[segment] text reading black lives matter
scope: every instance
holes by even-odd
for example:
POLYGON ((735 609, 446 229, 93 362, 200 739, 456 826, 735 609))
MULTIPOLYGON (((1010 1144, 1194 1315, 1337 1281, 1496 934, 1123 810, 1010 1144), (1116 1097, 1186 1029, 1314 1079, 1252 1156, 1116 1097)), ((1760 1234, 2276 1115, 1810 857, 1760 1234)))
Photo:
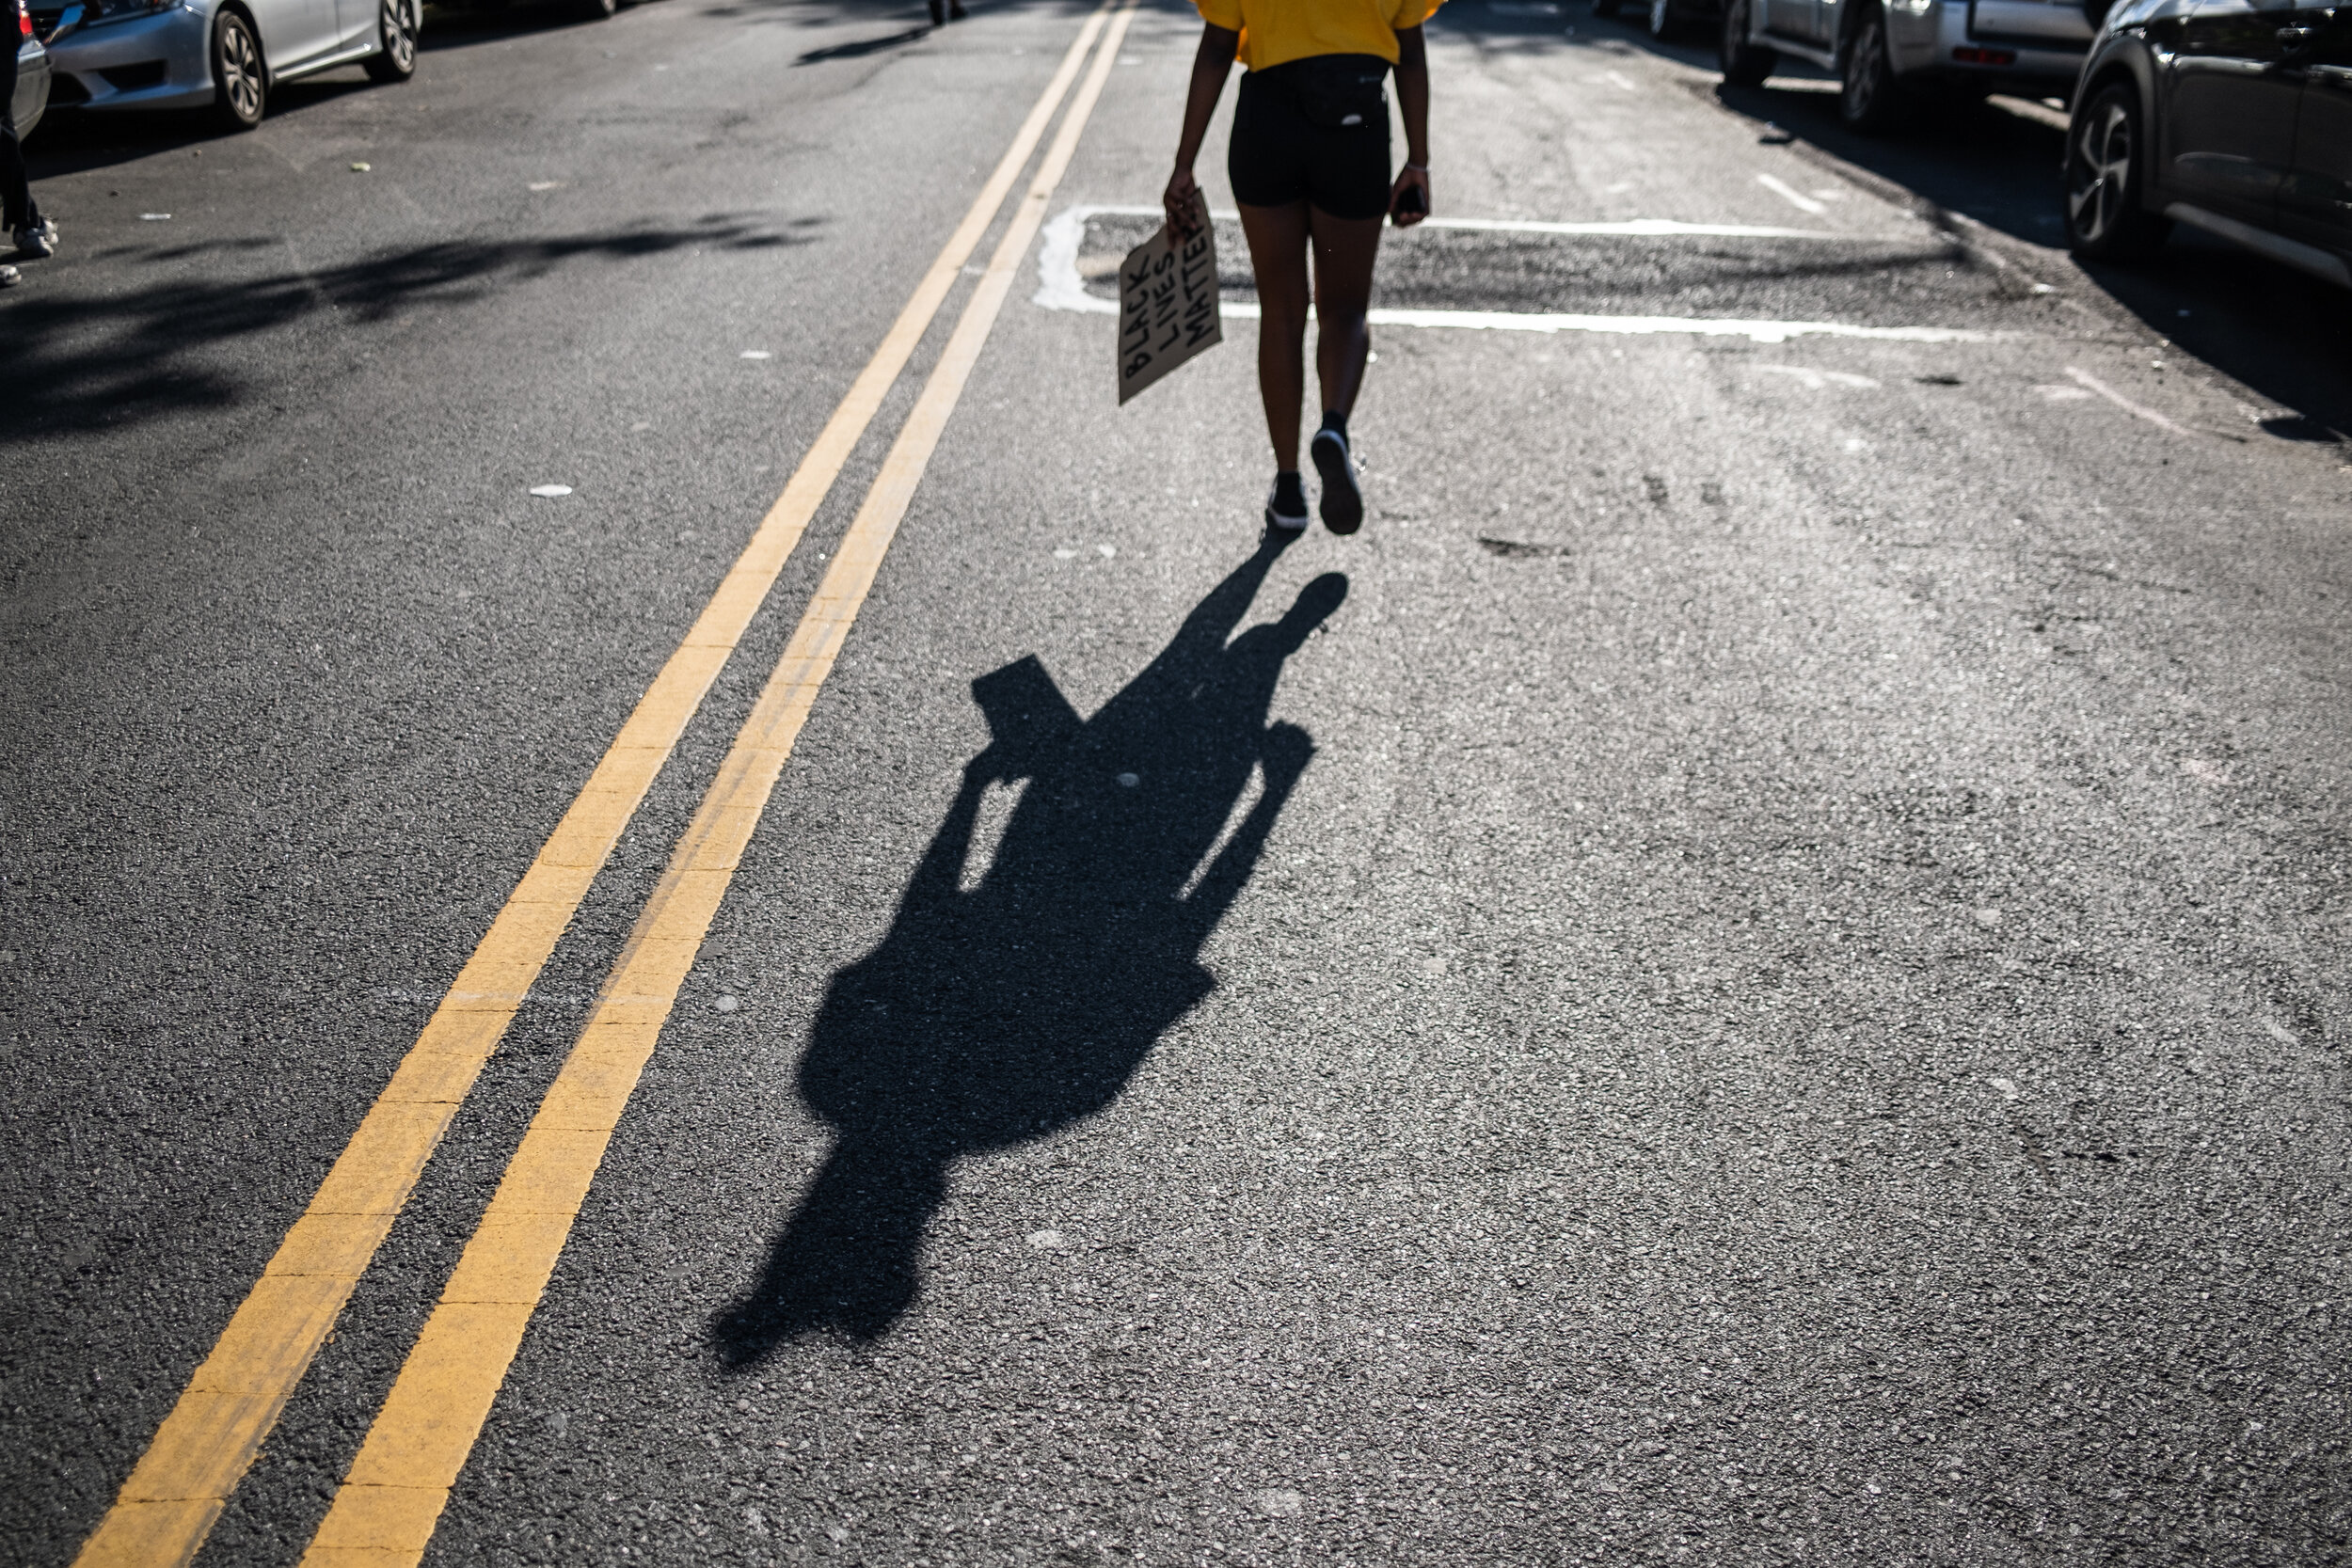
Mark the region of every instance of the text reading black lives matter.
POLYGON ((1221 317, 1214 230, 1203 204, 1190 239, 1177 239, 1166 228, 1129 253, 1120 269, 1120 401, 1121 404, 1201 351, 1221 341, 1221 317))

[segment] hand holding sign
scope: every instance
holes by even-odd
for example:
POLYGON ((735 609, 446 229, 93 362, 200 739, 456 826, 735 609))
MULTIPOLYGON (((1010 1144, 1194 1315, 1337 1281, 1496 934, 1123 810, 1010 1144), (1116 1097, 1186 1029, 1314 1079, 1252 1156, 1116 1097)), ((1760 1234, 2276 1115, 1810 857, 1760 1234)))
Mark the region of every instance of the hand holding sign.
POLYGON ((1121 404, 1204 349, 1221 341, 1221 318, 1213 226, 1204 200, 1196 197, 1195 219, 1189 239, 1178 237, 1167 227, 1128 254, 1120 272, 1119 400, 1121 404))

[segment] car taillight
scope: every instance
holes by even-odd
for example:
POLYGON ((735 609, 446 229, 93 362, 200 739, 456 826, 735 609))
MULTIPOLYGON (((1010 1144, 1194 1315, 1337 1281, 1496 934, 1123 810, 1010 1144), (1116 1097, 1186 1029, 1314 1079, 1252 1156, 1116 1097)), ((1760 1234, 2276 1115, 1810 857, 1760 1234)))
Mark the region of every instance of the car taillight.
POLYGON ((1958 62, 1994 66, 2008 66, 2016 62, 2016 54, 2012 51, 1965 46, 1953 49, 1953 58, 1958 62))
POLYGON ((20 5, 18 11, 20 23, 20 37, 32 38, 33 28, 28 9, 20 5))

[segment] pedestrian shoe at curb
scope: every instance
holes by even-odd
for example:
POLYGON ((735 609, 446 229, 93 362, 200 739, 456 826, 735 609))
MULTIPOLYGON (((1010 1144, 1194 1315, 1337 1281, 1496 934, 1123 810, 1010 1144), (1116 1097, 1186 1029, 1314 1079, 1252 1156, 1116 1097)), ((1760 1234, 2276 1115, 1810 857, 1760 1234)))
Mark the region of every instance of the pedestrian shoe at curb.
POLYGON ((45 221, 36 227, 18 228, 13 234, 17 255, 35 259, 46 259, 54 256, 57 230, 54 223, 45 221))

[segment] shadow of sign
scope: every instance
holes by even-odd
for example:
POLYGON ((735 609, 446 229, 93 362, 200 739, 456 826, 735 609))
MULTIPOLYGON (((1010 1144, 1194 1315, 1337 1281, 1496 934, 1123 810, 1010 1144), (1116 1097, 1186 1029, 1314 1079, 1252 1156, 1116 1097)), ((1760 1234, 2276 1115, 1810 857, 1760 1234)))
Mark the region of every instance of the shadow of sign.
POLYGON ((918 1251, 955 1160, 1040 1138, 1109 1106, 1163 1034, 1215 987, 1198 954, 1249 878, 1314 748, 1305 731, 1266 718, 1282 665, 1345 597, 1346 578, 1330 573, 1310 581, 1282 617, 1232 636, 1287 540, 1271 537, 1192 611, 1168 647, 1090 719, 1080 720, 1034 656, 972 682, 993 738, 966 767, 960 792, 912 877, 888 934, 871 953, 834 975, 800 1069, 799 1090, 836 1140, 751 1290, 712 1323, 713 1346, 725 1363, 748 1366, 793 1339, 821 1331, 866 1341, 884 1334, 919 1295, 918 1251), (993 857, 975 883, 966 867, 992 784, 1022 784, 993 857), (1253 777, 1263 786, 1243 811, 1253 777))

